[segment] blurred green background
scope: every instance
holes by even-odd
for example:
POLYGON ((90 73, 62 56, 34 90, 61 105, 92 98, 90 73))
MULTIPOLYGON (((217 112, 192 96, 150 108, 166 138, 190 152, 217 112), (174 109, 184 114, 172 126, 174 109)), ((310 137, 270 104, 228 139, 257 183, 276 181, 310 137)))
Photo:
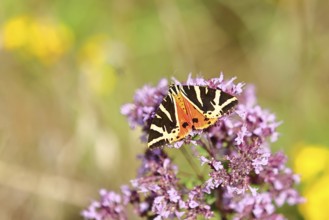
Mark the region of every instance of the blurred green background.
POLYGON ((139 163, 135 158, 137 153, 143 152, 146 146, 139 142, 139 130, 132 131, 120 111, 120 105, 132 101, 135 90, 145 84, 156 85, 159 79, 174 77, 184 82, 189 72, 206 78, 217 77, 222 70, 226 79, 235 76, 241 81, 255 85, 260 104, 276 113, 279 120, 285 121, 279 128, 281 135, 273 147, 275 151, 282 150, 289 155, 289 164, 302 175, 301 193, 309 200, 304 206, 286 211, 288 216, 302 216, 306 219, 329 219, 326 208, 329 201, 329 150, 328 127, 329 83, 329 18, 328 14, 329 0, 250 0, 238 1, 210 0, 206 1, 180 0, 123 0, 119 1, 63 0, 30 0, 26 1, 10 0, 1 0, 0 5, 0 219, 81 219, 80 211, 88 205, 92 198, 98 198, 98 188, 118 190, 121 184, 126 184, 134 177, 139 163))

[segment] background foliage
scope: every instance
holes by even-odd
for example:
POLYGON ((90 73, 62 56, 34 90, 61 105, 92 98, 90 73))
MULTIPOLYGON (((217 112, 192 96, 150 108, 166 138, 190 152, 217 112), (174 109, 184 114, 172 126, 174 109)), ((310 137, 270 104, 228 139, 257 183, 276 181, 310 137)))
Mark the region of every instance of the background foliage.
POLYGON ((121 104, 132 101, 134 91, 146 83, 155 85, 160 78, 173 76, 182 81, 186 79, 189 72, 209 78, 219 75, 219 71, 224 71, 226 77, 237 76, 238 80, 255 84, 262 105, 277 113, 278 119, 284 121, 279 130, 282 135, 275 146, 276 150, 284 150, 290 157, 289 163, 302 175, 302 192, 309 201, 297 210, 286 210, 293 217, 311 219, 328 219, 325 213, 320 211, 329 201, 329 193, 325 186, 329 185, 328 120, 329 65, 327 60, 329 48, 329 39, 327 10, 329 2, 321 0, 287 1, 263 0, 228 1, 154 0, 91 1, 87 0, 23 1, 1 0, 0 5, 0 202, 1 206, 0 219, 81 219, 79 211, 98 195, 98 188, 118 189, 119 185, 134 177, 138 163, 134 156, 146 148, 138 141, 139 131, 131 131, 120 111, 121 104))

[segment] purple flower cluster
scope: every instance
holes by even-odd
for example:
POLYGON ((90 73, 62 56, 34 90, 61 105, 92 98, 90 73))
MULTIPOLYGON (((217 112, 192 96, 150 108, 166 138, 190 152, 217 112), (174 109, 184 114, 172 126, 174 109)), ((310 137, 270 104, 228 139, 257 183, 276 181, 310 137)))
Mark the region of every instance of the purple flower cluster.
MULTIPOLYGON (((140 158, 142 162, 137 178, 131 181, 131 187, 123 186, 121 195, 110 192, 102 191, 100 202, 94 202, 82 215, 87 219, 125 219, 124 206, 129 203, 134 207, 135 213, 141 217, 158 219, 196 219, 201 216, 205 219, 211 219, 216 212, 223 219, 285 219, 282 214, 277 213, 277 208, 285 204, 294 205, 304 201, 293 187, 300 182, 298 176, 286 167, 286 156, 282 153, 272 153, 270 149, 270 143, 276 141, 278 137, 276 129, 281 123, 276 121, 275 115, 257 105, 253 87, 249 86, 243 89, 244 83, 233 84, 235 79, 224 81, 222 73, 219 78, 207 79, 190 77, 183 85, 200 85, 222 90, 239 98, 239 104, 233 112, 220 118, 216 124, 198 133, 200 138, 188 138, 173 145, 178 148, 185 144, 189 145, 194 156, 200 160, 200 166, 206 166, 208 171, 204 176, 194 175, 198 183, 188 187, 186 183, 181 180, 179 170, 173 163, 172 159, 162 149, 148 150, 140 158)), ((131 127, 142 126, 142 140, 146 141, 147 133, 155 111, 168 91, 168 84, 166 80, 161 80, 157 87, 146 86, 136 92, 133 103, 124 105, 121 110, 128 120, 131 127)), ((177 80, 173 79, 175 83, 180 84, 177 80)), ((190 136, 196 135, 193 132, 190 136)))
POLYGON ((203 194, 200 188, 194 188, 193 190, 189 190, 181 184, 179 182, 177 175, 178 170, 176 166, 172 164, 172 162, 164 152, 164 150, 156 149, 154 150, 148 150, 143 157, 139 157, 142 161, 142 165, 139 171, 138 178, 131 181, 133 189, 137 194, 131 202, 135 207, 135 211, 141 216, 155 215, 155 219, 181 218, 188 219, 195 219, 197 215, 201 215, 206 216, 206 220, 212 216, 212 212, 209 205, 205 204, 203 200, 203 194), (139 206, 140 203, 144 204, 141 210, 139 206), (184 195, 189 195, 185 199, 184 195))
POLYGON ((126 104, 121 107, 121 113, 127 117, 129 125, 133 130, 137 126, 141 126, 143 130, 143 134, 140 139, 145 143, 147 139, 148 130, 155 111, 168 91, 168 82, 166 79, 162 79, 158 84, 157 87, 153 87, 146 85, 140 89, 137 90, 134 97, 134 103, 130 103, 126 104))
POLYGON ((101 188, 100 192, 101 200, 92 202, 90 206, 85 210, 82 212, 82 216, 86 219, 91 219, 100 220, 109 219, 126 220, 127 218, 125 212, 125 207, 123 203, 122 202, 122 197, 118 194, 114 192, 110 191, 109 192, 101 188))

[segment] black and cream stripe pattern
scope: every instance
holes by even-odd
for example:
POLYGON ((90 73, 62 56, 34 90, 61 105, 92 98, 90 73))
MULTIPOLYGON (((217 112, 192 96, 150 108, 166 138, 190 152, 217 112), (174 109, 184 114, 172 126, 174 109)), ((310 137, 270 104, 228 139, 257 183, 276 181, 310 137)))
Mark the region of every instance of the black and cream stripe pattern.
MULTIPOLYGON (((189 115, 183 100, 184 98, 198 111, 203 115, 205 119, 210 118, 208 119, 218 118, 234 107, 238 103, 237 98, 218 89, 212 89, 208 87, 201 86, 171 85, 167 96, 163 100, 156 112, 154 119, 152 121, 150 128, 148 142, 148 147, 152 148, 172 143, 183 138, 177 136, 183 127, 185 129, 184 122, 178 118, 178 108, 185 110, 187 120, 188 119, 192 121, 193 115, 189 115)), ((189 124, 189 121, 185 122, 189 124)))

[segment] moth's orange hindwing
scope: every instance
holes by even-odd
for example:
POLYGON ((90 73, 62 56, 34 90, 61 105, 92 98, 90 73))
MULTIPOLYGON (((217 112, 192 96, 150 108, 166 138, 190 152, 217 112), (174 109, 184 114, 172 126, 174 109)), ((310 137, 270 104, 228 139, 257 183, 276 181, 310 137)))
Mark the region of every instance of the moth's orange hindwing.
POLYGON ((178 135, 173 139, 175 140, 171 140, 170 143, 180 140, 186 137, 192 130, 192 124, 191 119, 187 111, 187 109, 184 102, 184 98, 179 90, 177 90, 177 94, 173 95, 175 101, 176 107, 176 119, 178 122, 179 131, 178 135))
POLYGON ((189 116, 190 116, 192 124, 192 129, 195 130, 195 129, 198 130, 204 129, 215 123, 217 120, 217 118, 208 118, 204 116, 201 111, 196 108, 189 100, 184 97, 184 102, 189 116))

